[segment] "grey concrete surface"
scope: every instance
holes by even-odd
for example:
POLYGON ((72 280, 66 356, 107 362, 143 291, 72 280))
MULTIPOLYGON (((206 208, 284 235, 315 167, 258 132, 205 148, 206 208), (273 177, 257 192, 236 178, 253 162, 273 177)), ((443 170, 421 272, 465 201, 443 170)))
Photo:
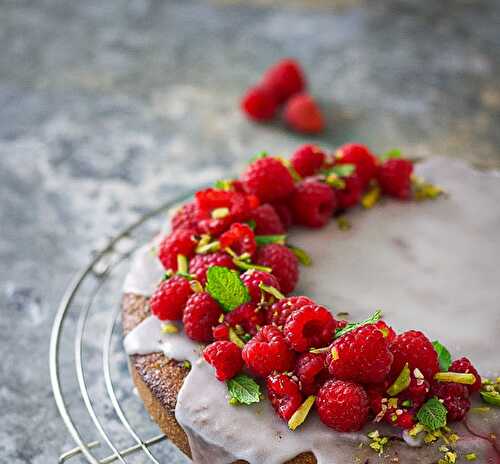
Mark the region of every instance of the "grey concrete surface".
MULTIPOLYGON (((381 151, 398 146, 410 155, 426 157, 438 154, 464 158, 488 166, 500 166, 500 3, 495 0, 474 1, 416 1, 260 2, 124 1, 3 0, 0 9, 0 461, 15 464, 54 462, 60 453, 74 446, 55 409, 48 378, 48 338, 57 304, 72 275, 87 263, 93 250, 135 218, 183 190, 237 169, 245 159, 261 149, 285 153, 306 139, 288 132, 278 123, 263 127, 248 123, 238 110, 238 99, 245 87, 256 81, 264 68, 282 56, 296 56, 308 71, 310 87, 328 113, 329 131, 315 141, 329 148, 356 138, 381 151)), ((130 389, 124 356, 117 345, 114 350, 120 396, 143 433, 154 431, 130 389)), ((118 300, 119 284, 112 284, 91 324, 96 334, 102 329, 101 319, 118 300)), ((112 436, 122 432, 108 402, 99 400, 100 411, 112 436)), ((89 381, 92 385, 101 374, 90 336, 89 381)), ((182 458, 165 443, 160 452, 164 462, 183 462, 182 458)), ((77 414, 88 440, 96 436, 81 409, 77 414)), ((70 388, 71 405, 76 404, 77 390, 70 388)), ((75 382, 70 369, 63 381, 75 382)))

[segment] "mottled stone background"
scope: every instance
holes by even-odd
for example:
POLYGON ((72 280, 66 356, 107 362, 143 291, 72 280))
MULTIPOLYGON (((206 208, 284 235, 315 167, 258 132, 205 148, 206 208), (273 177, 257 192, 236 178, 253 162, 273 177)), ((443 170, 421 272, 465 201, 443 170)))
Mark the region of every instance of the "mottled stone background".
MULTIPOLYGON (((500 4, 497 0, 473 1, 280 1, 112 1, 14 0, 0 2, 0 218, 0 461, 12 464, 54 462, 59 453, 74 446, 54 406, 48 375, 49 332, 58 303, 71 276, 88 262, 92 251, 135 218, 179 192, 235 169, 250 155, 262 149, 286 153, 306 139, 286 132, 280 124, 262 127, 247 123, 238 110, 238 99, 245 87, 256 81, 264 68, 282 56, 293 55, 307 68, 312 92, 318 97, 329 115, 329 131, 317 141, 329 148, 352 139, 360 139, 380 151, 399 146, 409 155, 427 157, 436 153, 465 158, 485 166, 500 166, 500 4)), ((88 379, 104 424, 114 438, 124 434, 103 394, 98 348, 105 319, 118 302, 119 277, 115 277, 97 301, 96 313, 89 322, 88 379)), ((125 360, 117 342, 115 349, 119 395, 135 425, 147 435, 154 430, 130 390, 125 360)), ((73 347, 68 339, 62 346, 67 356, 64 385, 75 383, 70 363, 73 347)), ((97 437, 80 405, 76 417, 87 440, 97 437)), ((161 455, 164 462, 184 461, 164 443, 161 455)), ((79 407, 77 389, 68 385, 70 404, 79 407)), ((119 437, 120 446, 132 443, 119 437)))

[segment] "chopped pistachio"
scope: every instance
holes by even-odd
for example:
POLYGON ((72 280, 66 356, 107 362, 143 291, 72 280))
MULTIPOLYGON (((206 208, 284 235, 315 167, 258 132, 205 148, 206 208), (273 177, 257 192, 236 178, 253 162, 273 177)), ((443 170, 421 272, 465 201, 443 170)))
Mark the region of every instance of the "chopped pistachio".
POLYGON ((177 265, 178 273, 182 273, 187 274, 188 272, 188 262, 187 257, 181 254, 178 254, 177 257, 177 265))
POLYGON ((288 427, 293 431, 303 423, 307 417, 307 416, 315 401, 316 397, 312 395, 308 397, 301 405, 293 414, 288 422, 288 427))
POLYGON ((259 284, 259 288, 263 291, 273 296, 277 299, 280 300, 285 298, 285 296, 278 290, 274 287, 263 284, 265 283, 260 282, 259 284))
POLYGON ((232 327, 229 327, 229 340, 236 344, 239 348, 243 348, 245 345, 245 343, 243 341, 237 334, 232 327))
POLYGON ((364 208, 369 209, 373 207, 380 199, 381 195, 381 191, 380 187, 378 185, 371 187, 367 193, 362 197, 361 203, 364 208))
POLYGON ((476 379, 475 375, 470 373, 443 372, 439 372, 434 375, 434 379, 440 382, 450 382, 463 384, 467 385, 471 385, 475 383, 476 379))
POLYGON ((222 219, 226 217, 230 214, 229 208, 225 207, 221 207, 219 208, 215 208, 211 213, 211 217, 214 219, 222 219))
POLYGON ((162 333, 169 334, 174 334, 179 332, 179 330, 177 326, 172 323, 167 323, 163 325, 162 329, 162 333))
POLYGON ((391 396, 395 396, 397 395, 409 387, 411 379, 410 378, 410 370, 407 362, 392 385, 387 389, 387 393, 391 396))
POLYGON ((478 458, 477 457, 475 453, 469 453, 465 455, 465 459, 468 461, 474 461, 478 458))
POLYGON ((342 231, 346 231, 351 229, 351 224, 349 220, 348 220, 346 216, 339 216, 337 219, 337 224, 338 228, 342 231))

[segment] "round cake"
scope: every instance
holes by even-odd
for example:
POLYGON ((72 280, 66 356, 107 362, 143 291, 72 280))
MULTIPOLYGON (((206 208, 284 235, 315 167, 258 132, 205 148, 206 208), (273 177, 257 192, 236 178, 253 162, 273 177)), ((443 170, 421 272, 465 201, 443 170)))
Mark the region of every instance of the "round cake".
POLYGON ((459 161, 438 157, 413 166, 398 153, 376 158, 364 146, 345 145, 332 157, 313 146, 301 147, 289 161, 268 156, 254 160, 240 180, 222 181, 176 212, 166 230, 136 252, 124 284, 123 325, 133 380, 150 415, 174 444, 197 463, 407 463, 500 462, 500 416, 499 412, 500 292, 496 267, 500 261, 500 175, 478 171, 459 161), (279 246, 312 265, 300 266, 299 282, 287 254, 275 257, 279 246), (361 146, 373 159, 373 173, 358 152, 361 146), (423 397, 411 396, 414 380, 417 387, 428 386, 423 397), (290 295, 308 296, 301 307, 290 295), (320 358, 321 362, 313 378, 309 371, 320 358), (432 353, 421 351, 430 342, 432 353), (266 351, 276 341, 272 355, 266 351), (209 208, 209 216, 199 214, 209 208))

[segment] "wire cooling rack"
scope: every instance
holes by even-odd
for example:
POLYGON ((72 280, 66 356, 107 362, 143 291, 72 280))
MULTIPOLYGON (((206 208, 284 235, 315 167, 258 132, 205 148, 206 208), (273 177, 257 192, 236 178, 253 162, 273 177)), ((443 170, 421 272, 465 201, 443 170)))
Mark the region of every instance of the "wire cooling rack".
POLYGON ((61 301, 53 325, 50 342, 50 375, 54 397, 61 416, 76 446, 58 457, 60 463, 84 458, 92 464, 147 462, 184 462, 184 457, 172 446, 156 447, 154 455, 151 448, 166 438, 150 420, 145 420, 146 413, 141 402, 137 396, 128 372, 128 358, 123 350, 120 319, 122 284, 133 252, 154 235, 165 221, 167 211, 193 194, 189 192, 177 197, 145 215, 109 241, 103 249, 95 253, 90 263, 73 279, 61 301))

